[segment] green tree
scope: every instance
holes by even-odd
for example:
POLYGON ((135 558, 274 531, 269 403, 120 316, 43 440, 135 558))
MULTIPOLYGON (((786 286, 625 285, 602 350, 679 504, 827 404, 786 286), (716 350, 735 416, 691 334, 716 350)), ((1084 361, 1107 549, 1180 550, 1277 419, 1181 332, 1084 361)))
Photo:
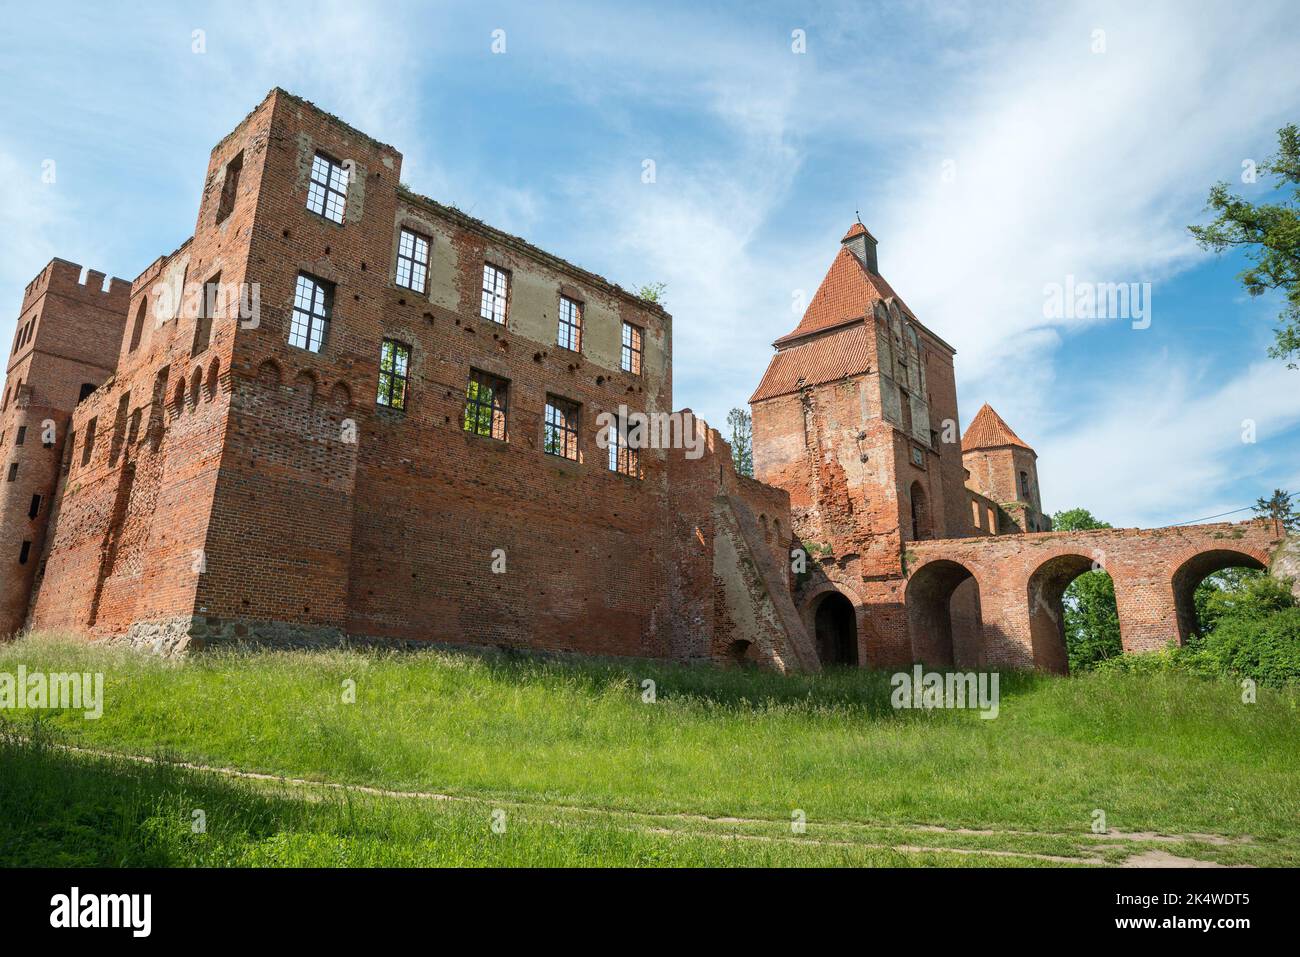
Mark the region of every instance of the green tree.
POLYGON ((1260 570, 1243 568, 1229 568, 1208 577, 1198 587, 1194 597, 1201 636, 1210 634, 1222 623, 1229 620, 1263 618, 1296 605, 1289 586, 1260 570))
POLYGON ((726 417, 730 432, 730 442, 734 466, 738 474, 753 477, 752 430, 752 418, 748 411, 738 408, 733 408, 726 417))
POLYGON ((1279 152, 1256 168, 1256 172, 1276 180, 1275 190, 1291 187, 1290 193, 1277 203, 1253 203, 1231 192, 1228 182, 1219 182, 1210 191, 1206 208, 1216 214, 1210 224, 1188 227, 1202 248, 1219 253, 1232 249, 1241 249, 1253 264, 1238 276, 1250 296, 1262 295, 1271 290, 1280 290, 1286 296, 1286 305, 1279 316, 1282 322, 1275 332, 1275 341, 1269 352, 1271 357, 1288 360, 1288 368, 1300 368, 1300 131, 1294 123, 1278 130, 1279 152))
POLYGON ((1269 499, 1261 497, 1253 508, 1254 513, 1273 520, 1276 535, 1281 535, 1283 529, 1294 530, 1300 522, 1300 515, 1292 504, 1293 494, 1277 488, 1269 499))
MULTIPOLYGON (((1102 660, 1122 654, 1119 624, 1113 581, 1104 570, 1084 572, 1068 586, 1063 596, 1066 646, 1071 670, 1084 670, 1102 660)), ((1099 520, 1083 507, 1055 513, 1052 520, 1054 531, 1077 531, 1111 528, 1110 524, 1099 520)))

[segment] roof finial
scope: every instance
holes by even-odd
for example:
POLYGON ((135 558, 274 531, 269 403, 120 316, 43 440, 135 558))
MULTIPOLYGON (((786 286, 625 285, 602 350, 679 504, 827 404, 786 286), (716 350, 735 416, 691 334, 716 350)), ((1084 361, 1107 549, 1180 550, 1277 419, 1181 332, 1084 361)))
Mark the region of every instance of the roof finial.
POLYGON ((860 211, 855 210, 855 215, 858 225, 864 225, 860 217, 860 211))

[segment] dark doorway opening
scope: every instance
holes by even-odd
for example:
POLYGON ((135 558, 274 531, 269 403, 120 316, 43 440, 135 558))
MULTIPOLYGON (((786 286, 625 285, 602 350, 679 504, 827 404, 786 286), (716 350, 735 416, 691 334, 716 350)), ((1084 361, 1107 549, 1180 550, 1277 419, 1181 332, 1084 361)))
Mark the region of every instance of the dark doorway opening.
POLYGON ((818 655, 823 665, 842 665, 855 666, 859 664, 857 642, 856 613, 852 602, 839 592, 828 592, 818 604, 815 615, 815 633, 818 655))

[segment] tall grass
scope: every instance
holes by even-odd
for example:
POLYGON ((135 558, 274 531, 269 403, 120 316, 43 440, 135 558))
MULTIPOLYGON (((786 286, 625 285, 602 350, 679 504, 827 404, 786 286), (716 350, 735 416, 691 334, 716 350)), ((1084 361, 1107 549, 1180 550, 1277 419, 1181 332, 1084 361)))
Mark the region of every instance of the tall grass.
POLYGON ((975 711, 898 712, 890 707, 888 675, 851 669, 801 677, 643 662, 572 663, 441 652, 213 653, 178 663, 76 643, 30 639, 0 649, 0 670, 104 671, 105 715, 93 722, 76 713, 51 714, 50 726, 78 744, 133 753, 170 753, 198 762, 342 783, 620 810, 787 819, 798 808, 811 820, 1088 832, 1094 810, 1103 809, 1111 827, 1183 833, 1251 834, 1259 839, 1294 840, 1300 818, 1300 714, 1295 690, 1260 690, 1257 704, 1243 704, 1236 684, 1176 674, 1094 674, 1071 679, 1005 675, 999 718, 983 721, 975 711), (654 681, 655 701, 643 701, 645 680, 654 681), (355 682, 355 703, 344 702, 349 683, 355 682))

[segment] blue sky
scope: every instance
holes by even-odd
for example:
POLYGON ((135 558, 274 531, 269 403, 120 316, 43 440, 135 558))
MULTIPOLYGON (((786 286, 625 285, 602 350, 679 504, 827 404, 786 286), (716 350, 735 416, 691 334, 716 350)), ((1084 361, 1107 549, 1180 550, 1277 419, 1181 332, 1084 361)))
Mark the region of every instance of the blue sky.
POLYGON ((923 321, 956 347, 962 426, 988 400, 1036 450, 1046 509, 1084 506, 1119 526, 1190 521, 1246 505, 1278 486, 1300 491, 1300 374, 1265 356, 1279 302, 1245 298, 1235 278, 1243 263, 1199 252, 1186 234, 1216 179, 1261 198, 1267 187, 1239 183, 1242 161, 1269 155, 1279 126, 1300 120, 1300 31, 1287 3, 1059 4, 922 3, 385 5, 279 2, 273 5, 3 5, 0 50, 0 341, 12 336, 23 287, 54 254, 128 279, 191 234, 209 151, 274 85, 285 86, 403 151, 405 182, 629 287, 662 280, 675 324, 675 402, 721 425, 729 408, 745 403, 771 355, 771 340, 793 328, 857 210, 880 243, 880 270, 923 321), (1044 319, 1044 286, 1070 276, 1093 282, 1152 282, 1152 326, 1137 331, 1126 321, 1044 319), (1257 442, 1242 442, 1244 419, 1255 421, 1257 442), (792 51, 792 31, 804 30, 806 53, 792 51), (641 182, 645 159, 655 161, 655 183, 641 182), (504 30, 505 53, 492 53, 493 31, 504 30), (55 160, 55 182, 41 182, 44 161, 55 160))

